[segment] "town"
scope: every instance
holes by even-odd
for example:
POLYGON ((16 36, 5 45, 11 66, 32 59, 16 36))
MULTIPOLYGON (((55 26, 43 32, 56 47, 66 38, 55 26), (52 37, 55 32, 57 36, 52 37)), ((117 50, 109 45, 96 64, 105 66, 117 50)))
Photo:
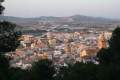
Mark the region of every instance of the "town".
POLYGON ((29 35, 22 35, 21 39, 20 37, 21 43, 21 45, 17 48, 15 52, 9 52, 12 54, 6 54, 12 59, 10 62, 11 66, 14 67, 19 67, 23 69, 27 69, 31 67, 33 62, 36 62, 42 59, 48 59, 53 61, 55 66, 58 67, 63 66, 67 66, 67 64, 72 64, 76 62, 76 61, 83 62, 85 63, 90 61, 96 64, 99 64, 96 59, 97 59, 96 56, 98 51, 103 48, 107 48, 109 45, 108 46, 108 41, 111 37, 112 36, 112 32, 108 30, 105 31, 101 30, 96 30, 96 32, 93 28, 94 31, 90 30, 85 31, 69 32, 56 32, 54 31, 48 32, 44 34, 39 36, 29 35))

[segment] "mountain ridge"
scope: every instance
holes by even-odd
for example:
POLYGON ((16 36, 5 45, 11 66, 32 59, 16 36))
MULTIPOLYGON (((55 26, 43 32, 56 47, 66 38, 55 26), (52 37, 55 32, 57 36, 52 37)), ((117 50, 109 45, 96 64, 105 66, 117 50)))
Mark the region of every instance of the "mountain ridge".
POLYGON ((18 17, 6 16, 0 16, 0 20, 4 20, 13 22, 18 23, 24 23, 35 22, 42 21, 57 22, 70 22, 85 23, 120 23, 120 20, 116 19, 112 19, 100 17, 95 17, 80 15, 72 15, 74 16, 60 17, 48 16, 44 16, 29 18, 18 17))

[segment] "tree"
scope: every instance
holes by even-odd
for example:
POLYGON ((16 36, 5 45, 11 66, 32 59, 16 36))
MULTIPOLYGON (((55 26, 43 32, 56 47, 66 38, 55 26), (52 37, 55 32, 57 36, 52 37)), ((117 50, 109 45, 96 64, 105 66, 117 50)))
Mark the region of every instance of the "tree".
POLYGON ((41 60, 39 61, 34 63, 30 73, 31 73, 31 80, 53 80, 54 79, 53 76, 55 74, 55 70, 53 65, 52 62, 53 61, 45 60, 41 60))
POLYGON ((1 3, 5 1, 4 0, 0 0, 0 15, 1 15, 4 9, 5 9, 2 5, 1 3))
POLYGON ((0 2, 4 2, 4 0, 0 0, 0 2))
POLYGON ((6 52, 15 51, 15 49, 19 46, 20 42, 19 37, 21 36, 21 32, 17 31, 15 31, 15 29, 16 25, 12 23, 5 21, 4 22, 0 22, 0 52, 4 52, 2 53, 6 52))
POLYGON ((15 30, 16 25, 12 23, 6 21, 2 21, 1 23, 0 21, 0 73, 2 76, 0 76, 0 78, 1 78, 0 80, 3 80, 2 79, 4 80, 3 78, 3 77, 6 79, 8 78, 10 68, 9 70, 9 66, 10 67, 9 63, 9 59, 6 58, 4 54, 7 52, 14 51, 15 51, 15 49, 19 46, 20 42, 19 37, 21 36, 21 32, 15 30))
POLYGON ((69 73, 69 71, 71 68, 70 69, 71 65, 68 66, 64 66, 60 67, 57 71, 56 69, 56 74, 54 78, 56 79, 54 80, 64 80, 65 76, 69 73))
POLYGON ((109 64, 105 65, 106 64, 102 65, 99 65, 97 71, 96 75, 97 79, 98 80, 120 80, 119 74, 120 72, 120 67, 117 65, 112 65, 114 64, 108 65, 109 64))
POLYGON ((113 32, 111 39, 109 41, 109 47, 105 49, 100 50, 97 55, 98 58, 100 63, 99 66, 99 68, 97 72, 97 79, 100 80, 120 80, 119 74, 120 72, 120 27, 117 27, 113 32))
POLYGON ((120 27, 118 26, 113 32, 111 39, 110 38, 109 43, 110 47, 108 47, 116 52, 117 51, 118 52, 119 51, 120 53, 120 27))
POLYGON ((100 64, 109 64, 111 62, 111 58, 112 56, 110 51, 107 47, 107 49, 102 49, 97 53, 97 57, 99 58, 98 62, 99 60, 100 64))
POLYGON ((9 71, 9 79, 7 80, 30 80, 30 75, 28 70, 23 70, 19 68, 10 68, 9 71))
POLYGON ((7 80, 8 72, 9 65, 9 61, 4 55, 0 55, 0 80, 7 80))
POLYGON ((97 56, 99 59, 99 61, 102 65, 102 63, 106 63, 106 62, 110 64, 120 64, 120 27, 117 27, 113 32, 111 39, 109 41, 109 47, 107 49, 103 49, 98 52, 97 56))
POLYGON ((97 65, 93 64, 94 63, 89 62, 85 64, 80 62, 78 62, 72 66, 68 69, 67 74, 65 70, 65 76, 64 74, 63 80, 97 80, 96 77, 97 65))
MULTIPOLYGON (((19 40, 18 40, 21 35, 22 34, 18 31, 15 31, 15 29, 16 25, 6 21, 0 21, 0 80, 9 80, 9 76, 8 78, 9 74, 9 69, 10 71, 9 67, 10 67, 9 63, 9 59, 5 57, 4 53, 5 54, 7 52, 14 51, 17 47, 19 44, 19 40)), ((1 3, 5 0, 0 0, 0 16, 2 14, 4 9, 5 9, 2 5, 1 3)))

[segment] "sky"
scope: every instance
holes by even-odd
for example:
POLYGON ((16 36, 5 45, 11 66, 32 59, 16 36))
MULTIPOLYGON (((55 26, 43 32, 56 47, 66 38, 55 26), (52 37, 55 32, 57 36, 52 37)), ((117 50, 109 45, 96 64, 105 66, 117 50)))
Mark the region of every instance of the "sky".
POLYGON ((5 2, 3 4, 6 8, 4 12, 4 15, 8 16, 25 17, 32 17, 49 16, 56 16, 61 17, 66 16, 79 15, 83 15, 97 17, 114 18, 119 18, 120 20, 120 9, 119 11, 120 5, 120 0, 5 0, 5 2))

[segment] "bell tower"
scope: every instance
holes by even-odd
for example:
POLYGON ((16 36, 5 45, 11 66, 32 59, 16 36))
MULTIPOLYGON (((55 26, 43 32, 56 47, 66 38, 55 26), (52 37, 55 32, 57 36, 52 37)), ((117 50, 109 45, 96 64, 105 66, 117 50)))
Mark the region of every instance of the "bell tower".
POLYGON ((67 53, 67 54, 71 53, 71 48, 70 41, 67 39, 64 40, 64 46, 65 44, 64 49, 65 53, 67 53))
POLYGON ((99 36, 98 39, 98 47, 99 49, 106 48, 107 47, 106 42, 105 36, 103 31, 99 36))

